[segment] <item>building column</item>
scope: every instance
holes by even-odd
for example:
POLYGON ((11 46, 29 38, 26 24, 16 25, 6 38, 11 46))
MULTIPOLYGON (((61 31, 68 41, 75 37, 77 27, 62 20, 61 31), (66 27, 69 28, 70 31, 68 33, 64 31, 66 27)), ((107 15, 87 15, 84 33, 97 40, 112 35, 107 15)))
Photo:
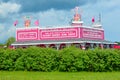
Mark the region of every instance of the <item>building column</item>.
POLYGON ((94 47, 94 44, 92 43, 90 43, 91 49, 95 48, 94 47))
POLYGON ((99 44, 96 44, 97 48, 99 48, 99 44))
POLYGON ((100 44, 100 48, 103 49, 104 47, 104 45, 102 44, 100 44))
POLYGON ((107 44, 107 48, 110 48, 110 46, 111 45, 107 44))
POLYGON ((58 51, 60 47, 60 44, 57 44, 55 45, 57 49, 58 51))
POLYGON ((87 44, 84 43, 82 43, 80 44, 82 49, 85 50, 86 49, 85 45, 87 44))

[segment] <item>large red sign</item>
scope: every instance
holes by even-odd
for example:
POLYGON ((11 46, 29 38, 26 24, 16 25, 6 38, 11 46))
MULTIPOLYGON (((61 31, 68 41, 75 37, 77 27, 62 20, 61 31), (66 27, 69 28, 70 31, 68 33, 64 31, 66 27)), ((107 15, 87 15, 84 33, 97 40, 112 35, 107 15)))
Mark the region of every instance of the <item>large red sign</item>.
POLYGON ((40 39, 44 40, 45 39, 60 39, 73 38, 78 38, 79 36, 78 32, 78 28, 57 28, 53 29, 44 29, 40 30, 40 39))
POLYGON ((24 29, 21 29, 17 30, 17 36, 16 34, 17 38, 16 40, 18 41, 29 40, 38 40, 39 39, 38 36, 38 30, 39 32, 38 28, 28 28, 24 29))
POLYGON ((81 38, 96 39, 100 39, 103 40, 104 38, 104 31, 102 30, 90 28, 82 28, 80 29, 81 33, 81 38))

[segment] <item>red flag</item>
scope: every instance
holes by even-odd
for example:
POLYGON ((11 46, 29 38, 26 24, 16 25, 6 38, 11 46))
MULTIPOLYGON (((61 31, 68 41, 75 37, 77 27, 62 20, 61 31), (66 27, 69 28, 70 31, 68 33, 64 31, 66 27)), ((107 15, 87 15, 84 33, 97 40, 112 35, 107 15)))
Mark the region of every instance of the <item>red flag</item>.
POLYGON ((95 21, 94 16, 92 19, 92 23, 96 22, 95 21))
POLYGON ((17 19, 14 23, 14 26, 17 26, 18 22, 18 21, 17 19))
POLYGON ((34 22, 35 26, 39 26, 39 20, 37 20, 34 22))

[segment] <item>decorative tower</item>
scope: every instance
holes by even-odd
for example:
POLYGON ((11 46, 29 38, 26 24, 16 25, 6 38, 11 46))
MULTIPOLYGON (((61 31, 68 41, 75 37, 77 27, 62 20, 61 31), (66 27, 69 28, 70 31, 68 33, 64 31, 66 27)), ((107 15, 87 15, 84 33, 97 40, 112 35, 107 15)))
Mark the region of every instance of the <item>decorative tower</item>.
POLYGON ((71 26, 82 26, 83 25, 83 21, 81 19, 81 15, 78 13, 79 7, 77 7, 76 6, 75 11, 74 17, 71 22, 71 26))
POLYGON ((24 19, 24 25, 25 27, 29 27, 31 24, 31 17, 27 16, 25 16, 24 19))

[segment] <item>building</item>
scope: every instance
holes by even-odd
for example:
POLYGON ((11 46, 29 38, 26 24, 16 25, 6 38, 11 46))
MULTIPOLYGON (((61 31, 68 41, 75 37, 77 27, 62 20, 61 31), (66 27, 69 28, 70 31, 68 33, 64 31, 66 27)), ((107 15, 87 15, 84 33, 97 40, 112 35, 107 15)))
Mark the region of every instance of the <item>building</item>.
MULTIPOLYGON (((23 28, 17 28, 16 31, 16 42, 15 42, 12 44, 11 45, 15 48, 21 48, 19 47, 25 48, 31 46, 45 47, 49 47, 59 49, 61 49, 65 47, 70 47, 68 46, 73 45, 79 48, 84 49, 99 47, 102 48, 113 48, 114 44, 116 44, 116 43, 109 41, 105 40, 104 31, 100 22, 100 20, 97 22, 94 21, 94 17, 92 20, 92 25, 90 26, 84 26, 82 21, 81 16, 78 12, 77 9, 73 18, 70 25, 68 26, 58 26, 60 27, 55 26, 47 28, 42 28, 38 26, 34 27, 29 27, 30 23, 30 20, 27 26, 23 28)), ((26 26, 26 23, 25 24, 26 26)))

